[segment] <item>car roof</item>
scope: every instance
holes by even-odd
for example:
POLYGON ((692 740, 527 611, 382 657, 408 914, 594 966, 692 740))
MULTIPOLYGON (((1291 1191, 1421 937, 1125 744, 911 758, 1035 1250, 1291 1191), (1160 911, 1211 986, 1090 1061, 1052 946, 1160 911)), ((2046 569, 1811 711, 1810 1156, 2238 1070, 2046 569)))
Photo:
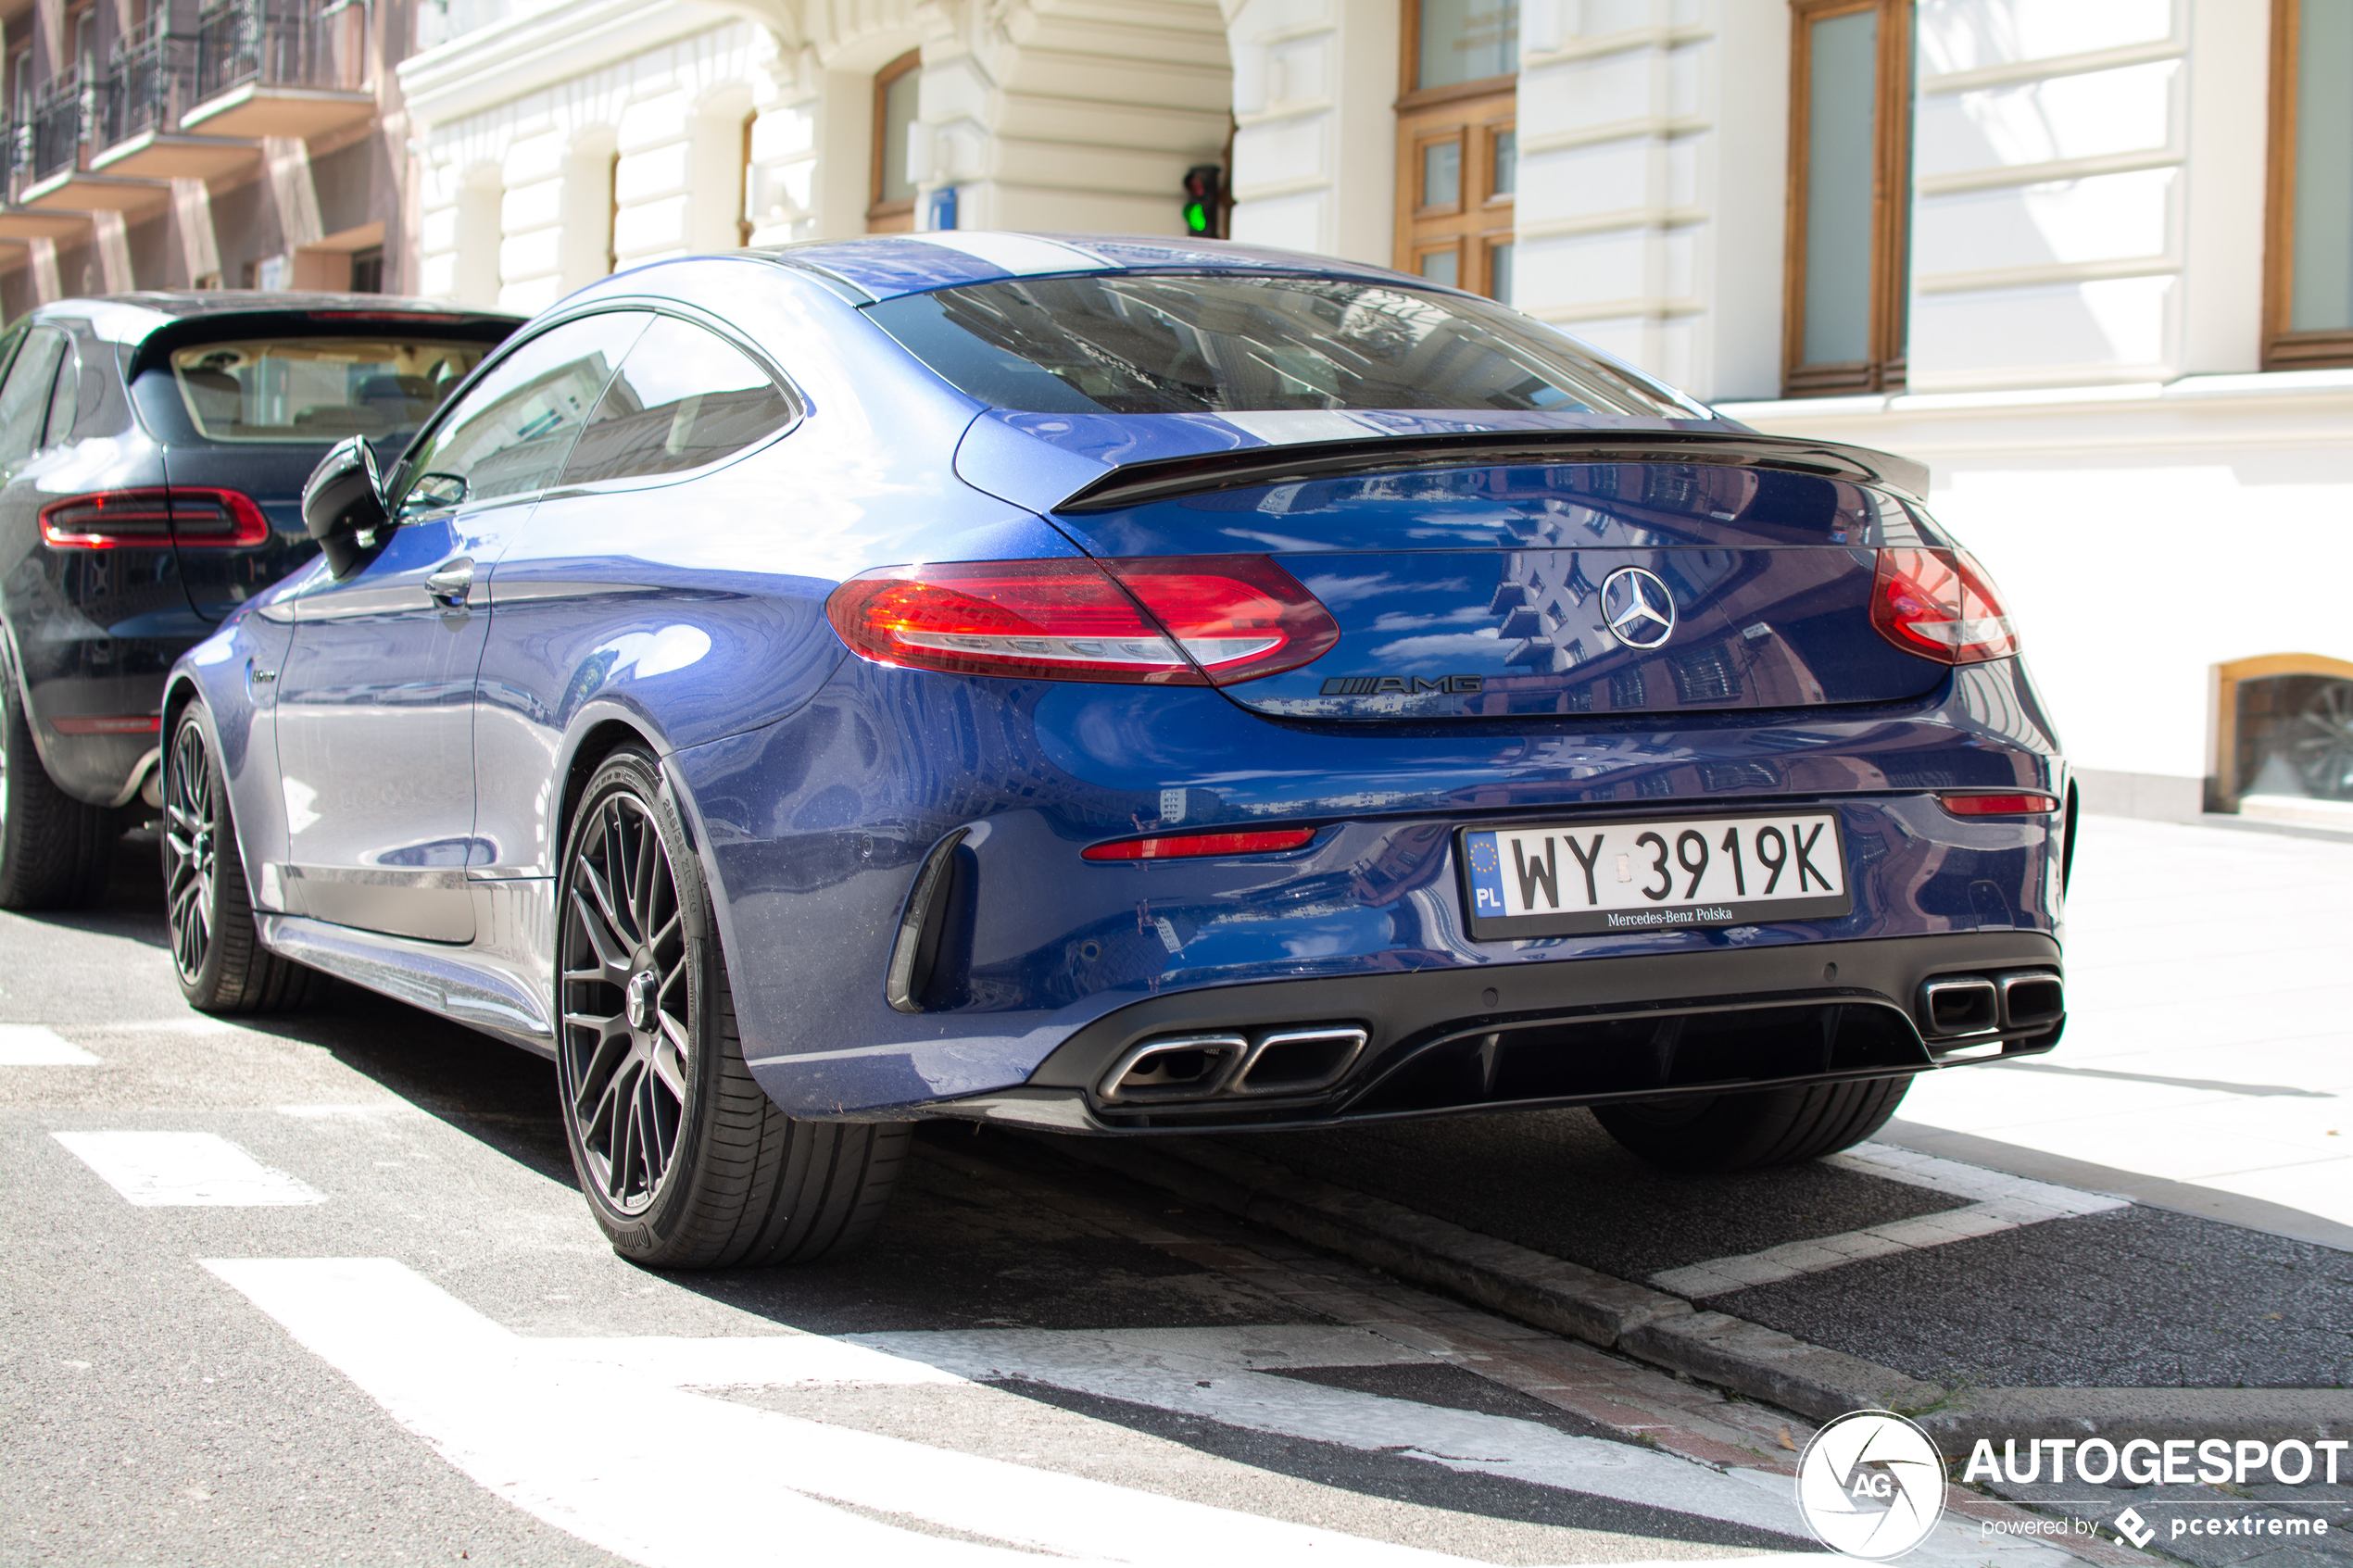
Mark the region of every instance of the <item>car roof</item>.
POLYGON ((524 318, 512 312, 477 309, 444 302, 379 295, 242 290, 158 290, 53 300, 30 314, 34 320, 66 317, 88 322, 101 340, 135 345, 161 328, 183 321, 217 317, 298 315, 308 313, 365 314, 396 320, 405 316, 444 323, 456 321, 520 323, 524 318))
POLYGON ((861 304, 941 288, 1032 276, 1161 270, 1272 273, 1410 284, 1424 289, 1441 287, 1404 273, 1327 257, 1224 242, 1115 235, 1035 233, 987 231, 945 231, 799 243, 753 251, 792 268, 812 270, 862 295, 861 304))

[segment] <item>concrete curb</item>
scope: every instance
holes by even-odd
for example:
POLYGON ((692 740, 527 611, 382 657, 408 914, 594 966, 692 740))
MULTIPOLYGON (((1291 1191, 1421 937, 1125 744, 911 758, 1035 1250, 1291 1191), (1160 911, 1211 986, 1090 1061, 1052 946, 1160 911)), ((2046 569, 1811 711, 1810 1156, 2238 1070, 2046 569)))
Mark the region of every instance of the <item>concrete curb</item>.
POLYGON ((1866 1407, 1912 1413, 1949 1451, 1964 1451, 1979 1438, 2089 1437, 2314 1439, 2353 1435, 2353 1389, 1987 1389, 1957 1391, 1719 1312, 1697 1311, 1686 1300, 1291 1171, 1266 1160, 1213 1143, 1146 1144, 1107 1139, 1054 1139, 1051 1146, 1068 1155, 1541 1328, 1585 1341, 1821 1422, 1866 1407))
POLYGON ((2016 1388, 1974 1390, 1914 1418, 1950 1452, 1983 1437, 1999 1444, 2005 1439, 2101 1437, 2119 1444, 2141 1437, 2155 1441, 2249 1438, 2259 1440, 2353 1438, 2353 1389, 2234 1388, 2016 1388))

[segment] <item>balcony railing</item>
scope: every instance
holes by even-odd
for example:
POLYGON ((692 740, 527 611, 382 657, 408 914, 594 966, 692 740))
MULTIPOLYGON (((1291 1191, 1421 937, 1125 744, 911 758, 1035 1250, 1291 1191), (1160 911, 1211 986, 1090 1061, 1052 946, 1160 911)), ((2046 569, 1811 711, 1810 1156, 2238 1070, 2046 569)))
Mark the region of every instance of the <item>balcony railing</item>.
POLYGON ((248 82, 314 89, 361 90, 366 84, 366 12, 364 5, 346 0, 322 7, 290 0, 233 0, 203 12, 196 43, 196 97, 207 100, 248 82))
POLYGON ((77 71, 68 71, 57 76, 31 105, 29 119, 19 133, 19 145, 22 171, 28 182, 36 182, 76 166, 88 126, 94 116, 95 89, 85 89, 77 71))
POLYGON ((144 132, 171 130, 193 99, 196 77, 197 40, 150 25, 119 45, 97 105, 97 144, 109 147, 144 132))

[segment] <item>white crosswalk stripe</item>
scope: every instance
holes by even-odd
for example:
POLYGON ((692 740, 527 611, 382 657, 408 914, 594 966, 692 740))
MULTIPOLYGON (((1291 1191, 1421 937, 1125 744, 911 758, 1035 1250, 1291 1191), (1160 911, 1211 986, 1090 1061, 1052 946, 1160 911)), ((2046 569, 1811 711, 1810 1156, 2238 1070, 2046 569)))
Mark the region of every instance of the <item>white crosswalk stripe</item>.
POLYGON ((1202 1563, 1299 1562, 1390 1568, 1459 1562, 1463 1560, 774 1413, 683 1391, 618 1366, 541 1351, 393 1260, 208 1260, 205 1264, 484 1486, 539 1517, 617 1554, 657 1568, 748 1568, 837 1557, 909 1565, 1013 1563, 1040 1551, 1086 1561, 1194 1568, 1202 1563), (1006 1545, 1000 1548, 917 1535, 825 1504, 915 1519, 1006 1545))
POLYGON ((54 1137, 133 1205, 147 1207, 255 1207, 316 1204, 325 1197, 293 1176, 261 1163, 245 1151, 217 1135, 199 1132, 85 1131, 52 1133, 54 1137))
POLYGON ((102 1059, 68 1041, 44 1025, 0 1024, 0 1066, 98 1065, 102 1059))

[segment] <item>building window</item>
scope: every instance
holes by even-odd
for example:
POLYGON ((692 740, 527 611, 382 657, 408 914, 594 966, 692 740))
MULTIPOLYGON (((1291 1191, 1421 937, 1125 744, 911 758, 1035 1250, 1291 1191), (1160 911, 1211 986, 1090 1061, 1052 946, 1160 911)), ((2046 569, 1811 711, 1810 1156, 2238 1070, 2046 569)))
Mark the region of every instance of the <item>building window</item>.
POLYGON ((1397 266, 1431 281, 1510 301, 1516 170, 1516 95, 1518 52, 1518 0, 1404 0, 1399 112, 1397 266))
POLYGON ((2207 805, 2215 809, 2353 825, 2353 663, 2317 655, 2279 653, 2215 666, 2213 779, 2207 805))
POLYGON ((919 108, 920 49, 908 51, 878 71, 875 79, 873 150, 867 231, 875 233, 912 232, 917 184, 909 172, 909 153, 919 108))
POLYGON ((2353 0, 2272 0, 2270 153, 2265 294, 2264 369, 2353 364, 2353 0))
POLYGON ((384 292, 384 247, 379 244, 353 252, 349 263, 349 292, 364 294, 381 294, 384 292))
POLYGON ((1793 24, 1784 341, 1784 393, 1798 395, 1894 390, 1905 384, 1912 77, 1912 0, 1791 0, 1793 24))

